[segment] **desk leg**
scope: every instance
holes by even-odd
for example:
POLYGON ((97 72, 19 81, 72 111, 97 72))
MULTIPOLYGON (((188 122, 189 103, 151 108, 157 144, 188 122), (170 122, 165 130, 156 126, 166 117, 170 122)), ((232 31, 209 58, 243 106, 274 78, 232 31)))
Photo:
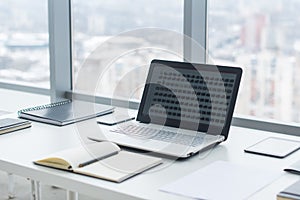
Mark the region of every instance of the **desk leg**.
POLYGON ((31 200, 36 200, 36 185, 34 180, 30 180, 31 184, 31 200))
POLYGON ((36 183, 36 194, 37 200, 41 200, 41 189, 40 182, 39 181, 35 181, 36 183))
POLYGON ((78 193, 76 192, 72 192, 74 191, 67 190, 67 200, 78 200, 78 193))
POLYGON ((41 199, 41 195, 40 182, 38 181, 31 180, 31 200, 39 200, 41 199))
POLYGON ((12 199, 15 198, 14 189, 14 177, 12 173, 8 173, 8 199, 12 199))

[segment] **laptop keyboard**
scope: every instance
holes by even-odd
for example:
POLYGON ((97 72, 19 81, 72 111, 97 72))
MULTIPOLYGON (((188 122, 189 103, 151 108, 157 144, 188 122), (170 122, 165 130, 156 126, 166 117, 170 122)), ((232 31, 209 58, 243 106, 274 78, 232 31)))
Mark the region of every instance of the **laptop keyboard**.
POLYGON ((147 127, 137 126, 139 125, 132 125, 122 126, 118 128, 110 130, 112 132, 123 134, 130 136, 137 137, 143 139, 150 139, 167 142, 184 145, 190 146, 194 147, 202 144, 204 140, 205 135, 191 136, 192 135, 181 134, 176 132, 163 130, 159 130, 147 127))

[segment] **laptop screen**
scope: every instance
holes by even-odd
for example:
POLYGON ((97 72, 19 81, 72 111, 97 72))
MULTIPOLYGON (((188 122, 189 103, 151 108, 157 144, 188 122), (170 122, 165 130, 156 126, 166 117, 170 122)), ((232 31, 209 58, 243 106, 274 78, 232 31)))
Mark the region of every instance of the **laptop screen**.
POLYGON ((222 134, 227 138, 228 133, 233 113, 242 72, 241 68, 220 66, 203 64, 194 64, 182 62, 178 62, 157 60, 153 60, 151 63, 138 114, 137 120, 144 123, 150 123, 205 132, 211 134, 218 135, 222 134))

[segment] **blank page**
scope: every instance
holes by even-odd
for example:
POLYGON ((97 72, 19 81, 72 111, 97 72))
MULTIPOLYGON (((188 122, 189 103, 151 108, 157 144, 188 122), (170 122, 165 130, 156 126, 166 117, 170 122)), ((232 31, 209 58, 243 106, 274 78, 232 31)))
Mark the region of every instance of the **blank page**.
POLYGON ((223 161, 216 161, 203 168, 180 179, 161 188, 161 190, 167 192, 176 194, 186 196, 197 199, 205 199, 222 200, 226 199, 235 200, 247 199, 256 192, 272 182, 279 177, 280 173, 278 172, 273 172, 265 170, 257 169, 239 165, 223 161))
POLYGON ((150 156, 148 156, 136 153, 133 153, 125 151, 121 151, 116 155, 110 157, 103 160, 86 166, 81 168, 76 168, 75 172, 112 181, 116 182, 120 182, 130 177, 142 172, 159 164, 163 161, 161 160, 163 159, 150 156))

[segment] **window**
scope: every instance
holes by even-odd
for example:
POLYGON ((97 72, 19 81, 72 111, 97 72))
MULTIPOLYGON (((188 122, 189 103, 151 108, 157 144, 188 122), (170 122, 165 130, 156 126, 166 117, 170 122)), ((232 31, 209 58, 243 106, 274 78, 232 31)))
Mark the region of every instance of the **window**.
POLYGON ((241 115, 255 116, 261 118, 279 120, 285 122, 300 122, 300 32, 297 28, 300 24, 300 15, 298 10, 300 2, 296 0, 286 1, 277 0, 273 1, 264 0, 256 1, 232 0, 227 1, 215 0, 211 0, 208 9, 208 36, 209 52, 213 59, 215 64, 220 64, 240 66, 244 69, 242 85, 240 89, 236 112, 241 115))
POLYGON ((50 88, 49 79, 49 60, 48 45, 47 0, 9 0, 9 1, 0 1, 0 82, 46 88, 50 88))
POLYGON ((158 59, 182 60, 183 58, 167 51, 176 48, 182 49, 183 44, 183 40, 177 41, 172 40, 169 34, 173 31, 179 34, 183 34, 183 0, 156 0, 150 1, 142 0, 112 0, 108 1, 104 0, 92 1, 73 0, 72 5, 73 27, 73 48, 74 84, 78 83, 76 81, 79 73, 86 73, 81 70, 82 67, 89 67, 89 72, 90 76, 102 67, 103 71, 99 77, 97 88, 94 95, 98 95, 117 98, 122 98, 128 100, 136 100, 140 99, 147 72, 150 61, 155 58, 158 59), (110 66, 104 66, 101 64, 103 57, 108 57, 113 54, 110 66), (149 27, 162 29, 161 34, 152 34, 152 32, 144 29, 149 27), (109 43, 117 43, 118 49, 122 54, 114 53, 116 47, 109 43), (94 52, 100 47, 101 48, 98 54, 94 52), (153 44, 162 44, 159 48, 153 44), (141 32, 144 33, 143 37, 137 37, 141 35, 141 32), (144 48, 135 48, 140 46, 144 48))
MULTIPOLYGON (((300 16, 297 11, 300 3, 296 0, 285 2, 281 0, 269 1, 265 0, 246 2, 242 0, 230 0, 226 1, 216 0, 155 0, 151 1, 131 0, 116 1, 92 0, 88 1, 76 0, 64 0, 54 1, 48 0, 49 18, 50 47, 51 95, 52 99, 59 97, 65 97, 65 92, 73 92, 77 94, 76 87, 78 77, 83 76, 85 80, 89 80, 90 75, 102 68, 103 58, 95 53, 100 46, 106 44, 101 56, 113 53, 112 39, 118 39, 120 49, 124 52, 109 63, 101 75, 97 74, 98 78, 94 91, 85 91, 89 94, 96 95, 99 101, 114 98, 139 101, 150 61, 155 58, 174 60, 182 60, 182 56, 170 53, 168 49, 177 48, 189 60, 200 62, 204 61, 204 53, 199 53, 197 48, 182 40, 175 40, 167 34, 147 34, 142 38, 134 37, 135 31, 148 27, 153 27, 181 34, 185 33, 208 50, 215 64, 233 65, 243 67, 244 71, 236 109, 236 113, 249 125, 265 129, 265 123, 261 123, 257 118, 280 120, 271 130, 290 128, 288 132, 299 133, 298 127, 291 124, 283 125, 279 122, 300 122, 300 89, 298 77, 300 72, 300 33, 297 29, 300 21, 300 16), (162 45, 155 48, 131 48, 138 43, 150 47, 153 43, 162 45), (88 65, 88 73, 84 73, 83 67, 88 65), (131 37, 122 37, 129 33, 131 37), (254 117, 248 120, 249 115, 254 117)), ((33 0, 12 0, 0 3, 1 30, 0 35, 0 82, 10 82, 49 88, 47 5, 47 1, 33 0)), ((270 124, 275 125, 271 120, 270 124)))

